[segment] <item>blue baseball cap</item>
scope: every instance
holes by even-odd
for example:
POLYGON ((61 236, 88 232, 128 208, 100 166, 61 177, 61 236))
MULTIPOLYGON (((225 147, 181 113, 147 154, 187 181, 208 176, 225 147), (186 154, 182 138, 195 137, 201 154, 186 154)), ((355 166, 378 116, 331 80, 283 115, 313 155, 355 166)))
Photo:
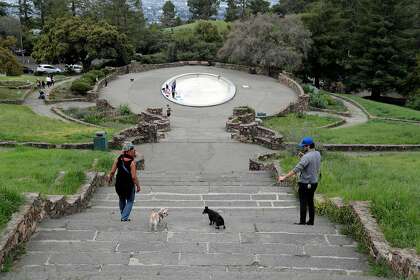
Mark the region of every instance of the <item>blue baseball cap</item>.
POLYGON ((314 144, 314 142, 312 138, 310 137, 304 137, 298 145, 299 147, 303 148, 305 146, 314 144))

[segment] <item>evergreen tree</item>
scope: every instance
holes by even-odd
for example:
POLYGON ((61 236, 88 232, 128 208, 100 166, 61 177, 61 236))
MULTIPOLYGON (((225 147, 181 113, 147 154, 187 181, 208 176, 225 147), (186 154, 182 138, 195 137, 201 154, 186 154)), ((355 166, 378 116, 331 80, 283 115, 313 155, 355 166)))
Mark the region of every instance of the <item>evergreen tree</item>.
POLYGON ((250 0, 247 6, 248 6, 249 10, 251 14, 255 15, 259 13, 263 14, 269 12, 270 10, 270 2, 269 2, 265 0, 250 0))
POLYGON ((280 0, 278 4, 273 5, 272 10, 274 13, 286 15, 287 14, 293 14, 302 13, 305 9, 310 3, 315 2, 315 0, 280 0))
POLYGON ((7 15, 7 11, 8 5, 6 2, 2 1, 0 1, 0 16, 5 16, 7 15))
POLYGON ((309 76, 314 78, 316 87, 320 87, 320 80, 332 82, 340 80, 344 74, 345 61, 347 57, 347 51, 346 44, 344 44, 346 36, 343 32, 347 23, 341 12, 342 7, 336 4, 331 0, 322 0, 313 6, 311 10, 301 17, 311 32, 313 42, 312 47, 305 62, 305 76, 309 76))
POLYGON ((355 20, 356 27, 352 36, 351 66, 350 85, 353 89, 366 89, 371 91, 372 97, 377 98, 386 91, 399 88, 408 75, 409 70, 414 64, 415 38, 412 32, 414 25, 415 16, 412 12, 416 11, 409 1, 391 0, 360 0, 356 7, 355 20))
POLYGON ((237 0, 227 0, 227 6, 225 14, 225 21, 227 21, 229 22, 237 20, 239 17, 240 10, 238 5, 237 0))
POLYGON ((167 27, 171 27, 175 26, 176 22, 176 18, 175 5, 170 1, 166 1, 163 6, 162 9, 163 13, 162 14, 161 20, 162 26, 167 27))
POLYGON ((220 0, 188 0, 187 3, 189 7, 189 10, 192 15, 192 19, 202 19, 206 20, 217 14, 220 2, 220 0))

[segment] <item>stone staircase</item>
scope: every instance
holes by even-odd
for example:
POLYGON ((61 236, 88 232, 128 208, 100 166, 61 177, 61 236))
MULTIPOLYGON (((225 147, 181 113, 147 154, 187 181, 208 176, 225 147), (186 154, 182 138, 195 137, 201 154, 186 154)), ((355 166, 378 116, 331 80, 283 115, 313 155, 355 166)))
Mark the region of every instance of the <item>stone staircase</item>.
POLYGON ((298 205, 292 190, 288 188, 280 188, 273 185, 274 181, 267 172, 235 172, 213 173, 187 172, 145 172, 140 173, 142 191, 137 197, 130 222, 120 222, 117 197, 112 186, 97 189, 90 208, 81 213, 56 220, 45 220, 27 246, 26 253, 14 268, 14 272, 0 275, 1 279, 176 279, 359 279, 377 279, 364 276, 369 269, 366 257, 356 252, 356 242, 339 233, 339 228, 323 217, 317 217, 315 227, 292 225, 298 218, 298 205), (169 216, 158 232, 150 232, 148 224, 148 217, 151 208, 169 207, 169 216), (225 219, 226 230, 217 230, 208 224, 208 218, 201 213, 205 205, 220 212, 225 219))

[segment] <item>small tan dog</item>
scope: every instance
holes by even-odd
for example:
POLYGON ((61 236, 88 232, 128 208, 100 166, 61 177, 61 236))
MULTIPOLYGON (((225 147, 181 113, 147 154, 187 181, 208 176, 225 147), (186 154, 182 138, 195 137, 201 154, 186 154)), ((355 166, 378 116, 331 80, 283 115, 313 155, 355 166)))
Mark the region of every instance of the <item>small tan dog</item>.
POLYGON ((162 208, 158 211, 157 212, 154 208, 152 211, 150 215, 149 222, 150 230, 153 231, 157 231, 158 225, 159 227, 163 220, 163 219, 168 216, 168 209, 166 208, 162 208))

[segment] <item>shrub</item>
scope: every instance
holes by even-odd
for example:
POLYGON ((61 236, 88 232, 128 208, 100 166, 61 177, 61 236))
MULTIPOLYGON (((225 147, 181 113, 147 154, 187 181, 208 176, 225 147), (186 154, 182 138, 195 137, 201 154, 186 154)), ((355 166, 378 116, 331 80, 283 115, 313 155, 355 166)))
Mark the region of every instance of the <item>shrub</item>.
POLYGON ((0 73, 6 73, 7 76, 18 76, 22 74, 23 70, 22 66, 17 60, 13 54, 8 49, 0 47, 0 73))
POLYGON ((161 53, 157 53, 148 55, 143 55, 141 58, 141 63, 148 64, 160 64, 165 63, 168 61, 167 56, 165 53, 159 52, 161 53))
POLYGON ((410 96, 407 103, 407 107, 417 110, 420 110, 420 89, 417 89, 415 93, 410 96))
POLYGON ((87 82, 84 80, 81 79, 73 81, 71 87, 71 91, 75 92, 79 94, 85 94, 90 90, 92 89, 92 86, 87 82))
POLYGON ((121 104, 119 107, 119 114, 122 115, 130 115, 131 113, 130 109, 129 108, 128 104, 121 104))
POLYGON ((328 104, 328 102, 324 95, 320 93, 310 92, 309 91, 309 95, 310 99, 309 102, 310 106, 323 109, 327 108, 328 104))

